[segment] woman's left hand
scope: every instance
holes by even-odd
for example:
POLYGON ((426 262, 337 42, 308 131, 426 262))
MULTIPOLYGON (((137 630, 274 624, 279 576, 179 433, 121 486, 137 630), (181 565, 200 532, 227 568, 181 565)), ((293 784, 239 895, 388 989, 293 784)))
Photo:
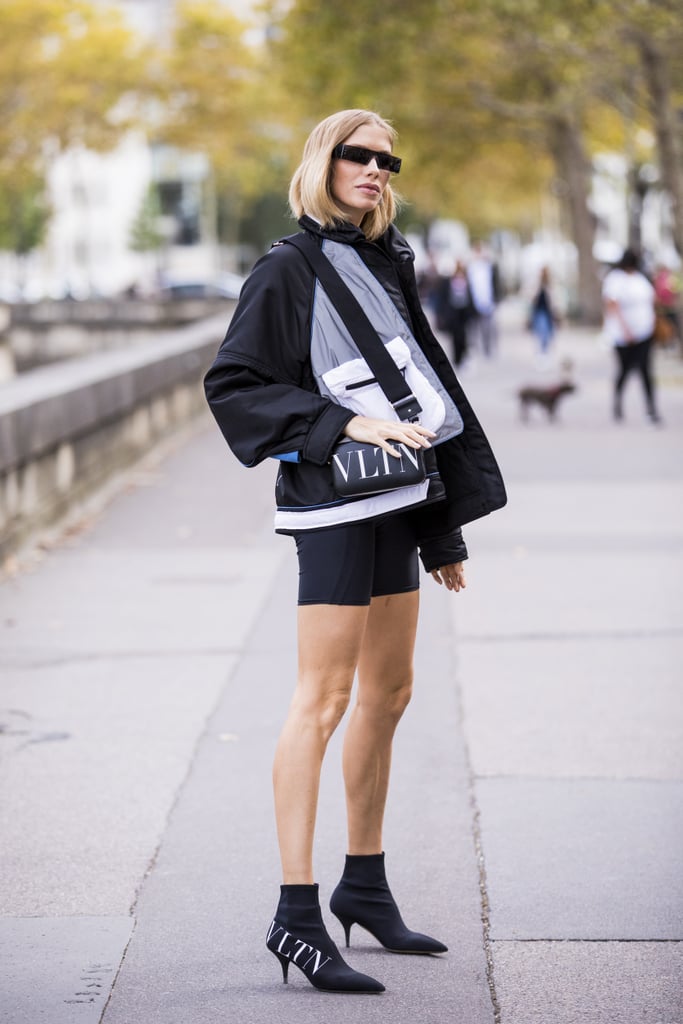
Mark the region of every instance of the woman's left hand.
POLYGON ((466 582, 463 563, 459 562, 447 565, 437 569, 431 570, 431 574, 434 580, 440 585, 444 584, 448 590, 452 590, 456 592, 466 588, 466 582))

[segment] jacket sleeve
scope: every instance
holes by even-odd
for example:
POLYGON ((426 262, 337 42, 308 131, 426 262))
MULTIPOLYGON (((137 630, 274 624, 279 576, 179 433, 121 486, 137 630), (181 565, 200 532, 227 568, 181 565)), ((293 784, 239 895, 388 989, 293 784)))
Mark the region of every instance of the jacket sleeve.
POLYGON ((329 460, 333 448, 354 413, 318 394, 310 372, 310 299, 313 283, 303 262, 289 245, 274 249, 257 264, 246 282, 225 338, 204 382, 208 404, 231 450, 244 465, 252 467, 270 456, 286 456, 293 461, 306 460, 322 465, 329 460))
POLYGON ((411 514, 416 534, 420 557, 426 571, 430 572, 443 566, 467 560, 468 554, 461 527, 449 522, 449 505, 444 501, 417 508, 411 514))

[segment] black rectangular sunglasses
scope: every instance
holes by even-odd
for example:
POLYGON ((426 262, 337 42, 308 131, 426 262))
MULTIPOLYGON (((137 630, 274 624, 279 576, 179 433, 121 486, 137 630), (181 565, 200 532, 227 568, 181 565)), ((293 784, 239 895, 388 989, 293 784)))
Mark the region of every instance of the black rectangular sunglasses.
POLYGON ((401 159, 389 153, 373 150, 363 147, 345 144, 339 144, 333 149, 332 156, 336 158, 348 160, 366 166, 374 157, 380 170, 386 170, 398 175, 402 163, 401 159))

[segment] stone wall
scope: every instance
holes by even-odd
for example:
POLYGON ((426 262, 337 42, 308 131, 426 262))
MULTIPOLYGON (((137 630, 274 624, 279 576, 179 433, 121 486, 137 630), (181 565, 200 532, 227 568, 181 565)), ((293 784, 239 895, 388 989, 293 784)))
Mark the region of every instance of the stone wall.
POLYGON ((67 361, 27 373, 0 386, 0 559, 6 558, 38 530, 53 525, 117 473, 141 457, 154 444, 207 408, 201 382, 217 351, 229 318, 224 315, 158 336, 135 347, 67 361))
POLYGON ((0 381, 44 365, 112 349, 136 346, 164 331, 169 331, 212 316, 229 317, 235 305, 234 300, 222 297, 205 298, 96 300, 72 301, 45 301, 0 308, 0 381))

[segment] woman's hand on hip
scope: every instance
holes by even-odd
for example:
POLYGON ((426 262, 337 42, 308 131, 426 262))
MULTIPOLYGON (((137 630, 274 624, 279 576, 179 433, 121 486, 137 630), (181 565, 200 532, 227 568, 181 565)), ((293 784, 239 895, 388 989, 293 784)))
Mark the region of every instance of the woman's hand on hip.
POLYGON ((430 439, 436 437, 435 433, 417 423, 398 421, 388 421, 357 415, 347 423, 344 429, 344 434, 352 440, 377 445, 395 457, 400 457, 400 453, 392 446, 391 441, 405 444, 414 449, 431 448, 430 439))
POLYGON ((431 574, 434 580, 440 585, 444 584, 448 590, 452 590, 456 592, 466 588, 466 582, 463 563, 459 562, 447 565, 437 569, 431 570, 431 574))

